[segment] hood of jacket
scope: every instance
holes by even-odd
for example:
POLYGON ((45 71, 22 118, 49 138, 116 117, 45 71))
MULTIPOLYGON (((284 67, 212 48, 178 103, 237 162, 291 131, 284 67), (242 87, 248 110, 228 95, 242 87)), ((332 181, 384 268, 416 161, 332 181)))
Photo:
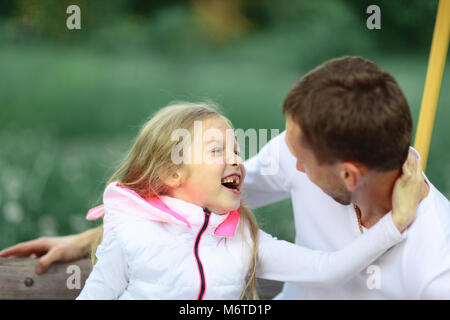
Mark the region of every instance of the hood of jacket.
MULTIPOLYGON (((131 218, 136 217, 154 221, 175 224, 191 229, 197 230, 204 222, 205 218, 205 214, 202 207, 196 205, 182 200, 167 196, 160 196, 147 199, 143 198, 133 190, 123 187, 117 182, 112 182, 105 190, 103 196, 103 204, 89 210, 86 216, 87 220, 96 220, 103 217, 103 227, 105 233, 112 229, 117 225, 127 221, 131 218)), ((222 215, 211 213, 208 225, 206 232, 211 233, 219 237, 233 237, 239 223, 239 210, 234 210, 222 215)))

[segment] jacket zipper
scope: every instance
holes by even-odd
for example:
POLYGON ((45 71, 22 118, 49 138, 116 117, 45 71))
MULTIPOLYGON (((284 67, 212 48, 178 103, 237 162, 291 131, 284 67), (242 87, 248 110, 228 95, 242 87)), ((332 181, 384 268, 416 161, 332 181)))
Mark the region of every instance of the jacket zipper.
POLYGON ((204 209, 205 217, 204 222, 196 238, 195 244, 194 247, 194 253, 198 267, 200 276, 201 282, 200 290, 198 295, 197 300, 202 300, 206 289, 206 284, 204 272, 203 267, 201 261, 199 257, 198 250, 201 237, 205 231, 208 225, 211 212, 207 209, 206 208, 204 209))

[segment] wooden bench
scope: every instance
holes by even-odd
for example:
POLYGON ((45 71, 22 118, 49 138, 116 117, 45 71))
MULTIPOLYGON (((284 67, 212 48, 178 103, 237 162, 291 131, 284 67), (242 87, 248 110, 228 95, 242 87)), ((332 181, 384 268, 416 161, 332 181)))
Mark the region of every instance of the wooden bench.
MULTIPOLYGON (((68 300, 75 299, 79 294, 92 268, 89 258, 66 263, 54 263, 45 274, 39 275, 35 274, 36 258, 0 258, 0 299, 59 299, 68 300)), ((265 299, 270 299, 280 292, 282 286, 281 282, 257 279, 257 287, 260 298, 265 299)))

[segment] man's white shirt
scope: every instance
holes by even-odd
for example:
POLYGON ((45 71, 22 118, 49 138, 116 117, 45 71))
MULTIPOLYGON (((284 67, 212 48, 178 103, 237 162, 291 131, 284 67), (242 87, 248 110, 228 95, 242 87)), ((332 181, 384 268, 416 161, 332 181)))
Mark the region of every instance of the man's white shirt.
MULTIPOLYGON (((277 298, 282 299, 450 299, 450 202, 427 180, 430 189, 428 195, 419 205, 415 221, 407 231, 407 239, 389 250, 360 273, 343 285, 329 289, 304 286, 292 283, 286 283, 277 298)), ((296 160, 287 147, 285 140, 285 131, 271 141, 255 156, 245 162, 247 172, 243 197, 246 204, 252 209, 291 197, 296 230, 295 243, 314 249, 328 251, 337 251, 356 239, 360 234, 356 213, 353 205, 341 205, 325 193, 308 179, 306 175, 296 169, 296 160), (270 175, 260 174, 269 166, 273 169, 275 163, 279 170, 272 170, 270 175)), ((276 220, 276 211, 272 216, 276 220)))

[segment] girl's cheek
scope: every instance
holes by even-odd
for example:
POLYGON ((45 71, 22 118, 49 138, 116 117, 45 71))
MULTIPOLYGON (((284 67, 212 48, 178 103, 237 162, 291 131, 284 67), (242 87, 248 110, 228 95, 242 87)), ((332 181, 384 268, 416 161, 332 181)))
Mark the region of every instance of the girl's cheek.
POLYGON ((241 180, 243 181, 245 178, 246 174, 246 170, 244 165, 242 164, 240 165, 241 173, 241 180))

